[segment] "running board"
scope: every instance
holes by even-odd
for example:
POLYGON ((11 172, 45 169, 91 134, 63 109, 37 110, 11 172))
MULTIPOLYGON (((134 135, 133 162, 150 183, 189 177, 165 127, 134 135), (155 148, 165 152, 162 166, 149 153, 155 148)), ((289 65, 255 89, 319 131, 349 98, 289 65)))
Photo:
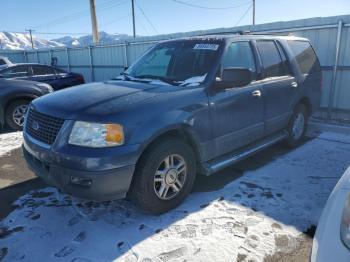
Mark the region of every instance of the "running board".
POLYGON ((215 160, 210 161, 206 163, 203 163, 202 170, 204 174, 208 176, 235 163, 256 153, 288 137, 287 131, 282 131, 270 136, 262 139, 257 142, 250 145, 242 149, 226 155, 215 160))

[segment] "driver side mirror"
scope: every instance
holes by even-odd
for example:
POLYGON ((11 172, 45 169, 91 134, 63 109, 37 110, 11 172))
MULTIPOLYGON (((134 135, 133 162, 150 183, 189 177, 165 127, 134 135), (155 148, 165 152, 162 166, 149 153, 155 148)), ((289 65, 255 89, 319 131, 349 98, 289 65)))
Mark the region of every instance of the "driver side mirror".
POLYGON ((252 72, 250 69, 244 68, 239 68, 229 67, 231 68, 226 68, 223 70, 221 79, 218 79, 215 84, 219 89, 223 89, 235 87, 242 87, 247 85, 251 83, 252 81, 252 72))

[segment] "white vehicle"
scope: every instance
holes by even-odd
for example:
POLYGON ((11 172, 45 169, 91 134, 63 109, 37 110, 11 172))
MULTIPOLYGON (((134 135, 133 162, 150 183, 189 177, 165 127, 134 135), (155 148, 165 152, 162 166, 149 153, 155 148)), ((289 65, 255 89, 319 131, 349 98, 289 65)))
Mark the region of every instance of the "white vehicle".
POLYGON ((0 57, 0 69, 2 69, 10 66, 14 64, 6 57, 2 56, 0 56, 0 57))
POLYGON ((311 258, 311 262, 323 262, 325 261, 350 262, 350 166, 346 171, 333 190, 327 202, 317 227, 316 233, 313 242, 312 253, 311 258))

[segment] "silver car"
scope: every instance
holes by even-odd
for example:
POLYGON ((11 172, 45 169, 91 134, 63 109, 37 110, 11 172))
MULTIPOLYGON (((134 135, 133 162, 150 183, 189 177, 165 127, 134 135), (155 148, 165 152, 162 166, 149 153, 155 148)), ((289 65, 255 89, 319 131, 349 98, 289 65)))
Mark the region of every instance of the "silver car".
POLYGON ((328 261, 346 262, 350 262, 350 167, 349 167, 337 184, 333 190, 324 209, 320 220, 318 224, 315 236, 313 241, 313 245, 311 257, 311 262, 330 262, 328 261))

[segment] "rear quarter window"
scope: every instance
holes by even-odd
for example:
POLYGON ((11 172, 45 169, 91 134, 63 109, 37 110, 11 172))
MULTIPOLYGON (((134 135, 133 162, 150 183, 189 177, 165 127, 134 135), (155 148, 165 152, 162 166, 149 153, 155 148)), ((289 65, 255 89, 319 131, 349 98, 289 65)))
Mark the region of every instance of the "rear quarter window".
POLYGON ((289 40, 288 43, 291 49, 293 55, 298 65, 299 69, 302 74, 309 74, 314 72, 318 72, 321 70, 320 66, 319 61, 310 43, 306 41, 294 41, 289 40))

